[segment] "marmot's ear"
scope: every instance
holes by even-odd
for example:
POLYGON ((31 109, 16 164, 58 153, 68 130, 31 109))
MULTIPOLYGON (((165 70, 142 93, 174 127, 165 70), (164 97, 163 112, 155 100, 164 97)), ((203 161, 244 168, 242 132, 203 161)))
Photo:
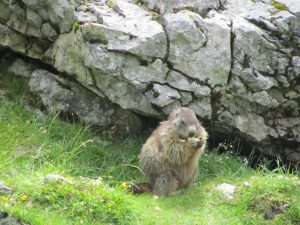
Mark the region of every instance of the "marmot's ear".
POLYGON ((169 116, 168 120, 169 118, 169 120, 173 120, 179 117, 179 113, 178 109, 174 109, 176 110, 173 110, 169 116))

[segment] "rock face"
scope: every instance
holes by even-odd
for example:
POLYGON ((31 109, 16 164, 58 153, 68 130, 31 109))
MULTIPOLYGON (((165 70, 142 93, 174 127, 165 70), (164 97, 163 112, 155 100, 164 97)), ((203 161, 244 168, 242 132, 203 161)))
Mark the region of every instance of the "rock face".
MULTIPOLYGON (((196 1, 146 0, 142 1, 124 0, 104 0, 84 1, 76 0, 34 1, 0 0, 0 48, 7 48, 50 65, 67 77, 63 79, 46 71, 36 71, 32 73, 30 85, 33 91, 39 93, 45 105, 56 110, 68 109, 75 112, 89 122, 100 121, 102 116, 104 121, 109 120, 111 107, 118 111, 116 119, 128 113, 127 118, 135 120, 136 114, 147 116, 160 117, 170 112, 175 106, 190 106, 200 118, 213 125, 210 131, 219 134, 227 134, 231 132, 267 154, 284 158, 297 163, 300 157, 300 9, 295 0, 276 1, 264 0, 209 0, 196 1), (52 95, 55 99, 59 99, 60 104, 49 99, 52 95), (90 105, 82 104, 89 99, 90 105), (67 85, 68 89, 61 88, 67 85)), ((99 122, 101 126, 109 123, 99 122)))

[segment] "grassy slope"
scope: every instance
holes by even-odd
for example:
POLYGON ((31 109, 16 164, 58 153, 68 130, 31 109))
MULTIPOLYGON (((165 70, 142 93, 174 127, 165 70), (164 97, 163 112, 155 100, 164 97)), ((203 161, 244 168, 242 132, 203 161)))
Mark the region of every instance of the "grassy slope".
POLYGON ((237 157, 229 153, 221 155, 211 151, 204 155, 200 162, 198 184, 171 197, 155 200, 149 195, 133 196, 121 188, 127 183, 141 181, 145 179, 138 167, 137 155, 145 138, 129 138, 125 140, 112 141, 95 135, 91 130, 80 124, 68 124, 51 115, 41 119, 31 110, 25 107, 31 98, 21 79, 9 77, 0 73, 1 88, 12 90, 8 96, 0 98, 0 181, 14 188, 15 192, 12 196, 0 195, 0 208, 12 214, 21 220, 33 224, 105 224, 109 223, 132 224, 300 224, 300 191, 299 180, 296 175, 286 174, 279 169, 276 173, 265 170, 252 170, 237 157), (238 186, 237 192, 232 200, 228 200, 211 188, 222 182, 232 183, 238 186), (71 184, 43 185, 43 177, 50 173, 62 174, 70 180, 71 184), (269 207, 287 203, 291 206, 282 214, 276 216, 274 220, 267 220, 263 218, 269 207), (249 182, 250 186, 243 185, 245 181, 249 182), (282 173, 286 178, 277 175, 282 173))

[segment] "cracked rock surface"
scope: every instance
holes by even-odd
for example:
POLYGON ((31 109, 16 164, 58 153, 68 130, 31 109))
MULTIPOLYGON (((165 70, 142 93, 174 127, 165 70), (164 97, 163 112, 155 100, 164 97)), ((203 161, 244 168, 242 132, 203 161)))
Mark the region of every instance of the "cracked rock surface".
POLYGON ((86 120, 94 121, 96 116, 104 118, 100 125, 108 124, 111 107, 128 113, 128 118, 136 119, 136 114, 157 117, 167 114, 175 107, 182 106, 191 107, 199 118, 214 125, 209 131, 223 134, 234 133, 261 151, 273 156, 281 156, 289 161, 299 163, 300 154, 300 5, 297 0, 277 0, 277 5, 269 0, 209 0, 196 1, 146 0, 142 1, 126 0, 100 0, 88 1, 72 0, 38 1, 0 0, 0 48, 6 48, 49 65, 71 79, 57 79, 57 75, 46 71, 36 71, 31 74, 31 87, 38 93, 49 108, 72 107, 71 111, 82 109, 78 115, 86 120), (42 84, 48 87, 52 94, 45 94, 46 87, 40 90, 42 84), (92 100, 98 98, 110 107, 104 107, 103 104, 92 100), (58 96, 60 100, 59 104, 50 99, 58 96), (81 103, 90 99, 89 106, 81 103), (279 3, 285 7, 276 8, 279 3))

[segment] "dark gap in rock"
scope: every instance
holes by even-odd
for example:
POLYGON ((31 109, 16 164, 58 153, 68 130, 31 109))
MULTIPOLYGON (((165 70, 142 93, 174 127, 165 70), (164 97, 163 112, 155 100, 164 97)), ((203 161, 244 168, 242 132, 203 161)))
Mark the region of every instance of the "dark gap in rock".
POLYGON ((161 14, 160 8, 156 5, 151 8, 149 8, 149 7, 145 1, 141 0, 136 0, 138 1, 134 4, 138 4, 137 5, 145 7, 147 11, 152 11, 158 14, 161 14))
POLYGON ((37 59, 31 58, 22 54, 17 53, 13 52, 13 53, 15 56, 15 58, 20 58, 24 60, 25 62, 36 65, 37 67, 38 68, 43 69, 56 75, 65 79, 76 83, 82 87, 86 88, 85 87, 77 81, 75 75, 71 75, 64 72, 62 72, 58 71, 55 67, 49 64, 43 62, 37 59))
POLYGON ((183 72, 177 69, 175 69, 171 63, 172 62, 167 61, 167 65, 169 69, 177 72, 193 81, 195 81, 197 84, 204 85, 210 88, 211 90, 212 88, 208 82, 208 78, 204 80, 200 80, 196 78, 192 77, 191 77, 187 74, 186 74, 183 72))
MULTIPOLYGON (((162 110, 161 108, 156 105, 152 103, 151 102, 151 107, 158 112, 159 112, 159 115, 165 115, 165 114, 162 110)), ((164 119, 166 118, 159 116, 158 117, 159 119, 163 118, 164 119)))
POLYGON ((89 43, 94 44, 100 44, 107 45, 108 44, 108 40, 93 39, 92 40, 88 40, 89 43))
POLYGON ((213 8, 208 7, 208 8, 202 11, 201 13, 199 12, 200 15, 205 18, 207 15, 213 8))
POLYGON ((0 211, 0 218, 2 219, 3 218, 7 218, 9 216, 8 213, 0 211))
POLYGON ((16 1, 10 1, 10 5, 17 4, 23 9, 27 7, 26 6, 25 4, 22 0, 18 0, 16 1))
POLYGON ((170 49, 170 40, 168 32, 165 24, 165 20, 163 14, 160 18, 160 20, 163 30, 165 34, 167 43, 166 50, 166 54, 163 60, 163 64, 164 63, 168 62, 170 49))
POLYGON ((97 85, 97 81, 93 72, 92 69, 88 68, 87 68, 91 76, 93 83, 93 88, 96 88, 98 91, 99 89, 97 85))
POLYGON ((148 116, 140 115, 137 116, 140 118, 141 118, 142 124, 143 124, 145 129, 144 130, 145 135, 147 135, 155 129, 159 124, 161 120, 157 118, 148 116))
POLYGON ((230 83, 232 76, 232 72, 234 64, 234 43, 235 35, 233 31, 233 22, 234 21, 230 20, 230 51, 231 57, 230 68, 228 76, 227 85, 230 83))
POLYGON ((187 6, 183 7, 185 6, 181 7, 173 8, 173 13, 177 13, 184 10, 189 11, 196 13, 198 13, 197 9, 193 7, 189 6, 187 6))
POLYGON ((222 2, 222 0, 219 0, 219 6, 218 10, 220 11, 224 11, 226 9, 225 6, 227 2, 226 1, 222 2), (223 3, 224 3, 224 4, 223 5, 223 3))
MULTIPOLYGON (((265 167, 270 170, 277 169, 279 167, 284 168, 287 172, 291 172, 296 171, 297 165, 284 159, 283 155, 273 156, 268 155, 260 150, 255 144, 250 141, 248 141, 244 138, 239 137, 235 131, 233 130, 226 132, 221 132, 215 129, 215 127, 208 123, 202 123, 206 127, 210 137, 208 141, 208 149, 217 149, 218 153, 223 154, 229 152, 239 157, 241 161, 245 163, 254 169, 258 168, 265 167)), ((288 146, 292 143, 287 144, 286 142, 280 142, 277 146, 288 146)), ((264 148, 263 146, 260 148, 264 148)))
POLYGON ((243 68, 250 68, 251 66, 251 64, 250 57, 245 53, 244 57, 243 68))
POLYGON ((238 156, 244 157, 245 162, 247 158, 248 165, 254 168, 258 166, 261 161, 262 154, 254 148, 256 147, 252 145, 251 145, 246 141, 240 138, 233 133, 234 132, 222 133, 217 131, 216 132, 214 127, 210 128, 209 126, 207 129, 210 135, 210 139, 208 141, 208 148, 211 149, 217 149, 218 153, 223 154, 229 152, 238 156))
MULTIPOLYGON (((7 70, 13 61, 21 57, 8 49, 6 50, 8 51, 4 51, 2 55, 0 57, 0 63, 1 65, 0 70, 4 70, 7 74, 8 72, 9 79, 19 83, 23 85, 21 87, 22 89, 20 90, 25 93, 22 99, 23 99, 24 103, 31 108, 39 110, 42 112, 46 112, 46 108, 43 104, 39 96, 38 96, 30 91, 30 88, 28 82, 29 79, 26 77, 20 76, 13 74, 9 73, 7 70)), ((7 95, 8 98, 13 98, 14 96, 14 90, 9 90, 8 94, 7 95)), ((16 92, 21 91, 19 90, 15 89, 16 92)), ((6 86, 5 81, 3 85, 4 86, 6 86)), ((0 85, 1 83, 1 76, 0 78, 0 85)), ((8 87, 4 87, 6 88, 10 88, 9 85, 8 87)), ((4 80, 8 78, 3 78, 4 80)))
POLYGON ((140 64, 146 66, 150 65, 149 64, 149 61, 148 61, 137 55, 133 53, 123 50, 109 49, 105 48, 106 51, 109 52, 119 53, 133 57, 140 61, 140 64))
POLYGON ((60 29, 58 25, 53 23, 49 20, 48 23, 50 24, 57 34, 62 34, 62 32, 60 32, 60 29))
POLYGON ((62 88, 67 90, 71 90, 71 87, 68 85, 61 82, 57 82, 58 85, 62 88))
POLYGON ((153 96, 154 98, 158 98, 160 94, 159 92, 153 92, 153 96))
POLYGON ((148 84, 146 88, 143 92, 144 94, 149 91, 152 90, 153 86, 153 84, 151 83, 149 84, 148 84))
POLYGON ((269 28, 269 27, 264 21, 253 18, 248 18, 244 17, 244 19, 245 19, 249 22, 262 29, 267 31, 271 31, 269 28))
POLYGON ((147 67, 148 66, 148 62, 145 60, 138 59, 140 60, 140 65, 143 66, 147 67))
POLYGON ((138 37, 129 33, 129 40, 133 40, 134 39, 138 37))
POLYGON ((59 118, 60 118, 65 121, 72 124, 75 123, 79 123, 81 121, 78 116, 74 113, 70 111, 66 111, 60 110, 58 113, 59 118))

